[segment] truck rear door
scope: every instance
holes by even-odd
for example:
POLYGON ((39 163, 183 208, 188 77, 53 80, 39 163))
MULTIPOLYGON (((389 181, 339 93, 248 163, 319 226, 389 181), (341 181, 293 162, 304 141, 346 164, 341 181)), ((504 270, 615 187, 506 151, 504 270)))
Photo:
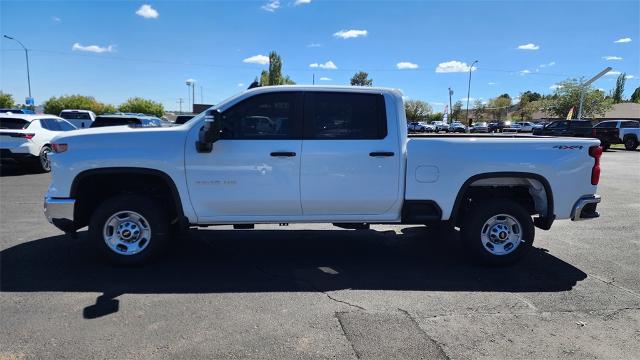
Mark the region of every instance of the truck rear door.
POLYGON ((384 94, 378 94, 343 92, 305 92, 305 100, 304 135, 303 139, 300 183, 302 211, 304 215, 364 215, 385 214, 396 202, 400 195, 400 167, 401 157, 397 123, 388 120, 384 94))

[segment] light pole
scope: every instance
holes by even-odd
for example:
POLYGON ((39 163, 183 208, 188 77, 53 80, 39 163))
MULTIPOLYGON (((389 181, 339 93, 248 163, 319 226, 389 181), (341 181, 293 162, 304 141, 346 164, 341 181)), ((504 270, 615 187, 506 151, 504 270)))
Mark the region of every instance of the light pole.
POLYGON ((469 70, 468 90, 466 109, 466 116, 467 128, 467 132, 469 131, 468 127, 469 115, 469 105, 470 89, 471 73, 475 64, 478 63, 478 60, 476 60, 470 65, 469 70))
POLYGON ((29 61, 28 54, 28 49, 18 40, 14 38, 7 35, 3 35, 5 39, 6 38, 10 40, 13 40, 17 42, 21 45, 25 52, 26 63, 27 69, 28 89, 28 91, 29 101, 33 101, 32 99, 30 81, 29 61))
POLYGON ((613 69, 611 67, 607 67, 595 76, 586 82, 585 82, 581 84, 580 97, 578 116, 578 120, 582 120, 582 112, 584 97, 585 88, 607 73, 613 69))
POLYGON ((452 96, 454 92, 453 91, 450 86, 448 90, 449 94, 449 113, 447 119, 448 121, 446 122, 450 123, 451 121, 452 105, 452 96))
POLYGON ((188 89, 188 96, 190 100, 188 104, 189 105, 190 104, 191 105, 191 109, 190 113, 193 113, 193 104, 195 101, 195 80, 191 79, 186 80, 186 82, 188 89))

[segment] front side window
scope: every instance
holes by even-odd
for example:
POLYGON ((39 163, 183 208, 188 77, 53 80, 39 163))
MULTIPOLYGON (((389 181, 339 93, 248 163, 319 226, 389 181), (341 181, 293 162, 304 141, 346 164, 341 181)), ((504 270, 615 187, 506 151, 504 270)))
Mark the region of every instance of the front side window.
POLYGON ((55 131, 61 131, 61 129, 56 120, 57 119, 40 119, 40 120, 42 127, 48 130, 55 131))
POLYGON ((70 123, 64 120, 56 120, 59 127, 61 131, 68 131, 78 129, 70 123))
POLYGON ((383 96, 378 94, 367 94, 316 92, 308 92, 305 98, 305 139, 384 139, 387 134, 386 112, 383 96))
POLYGON ((601 122, 594 127, 599 128, 615 128, 617 125, 617 123, 615 122, 601 122))
POLYGON ((299 131, 301 120, 297 104, 301 95, 295 92, 274 93, 261 94, 250 97, 233 106, 222 114, 222 139, 233 139, 237 140, 254 139, 293 139, 300 138, 299 131))

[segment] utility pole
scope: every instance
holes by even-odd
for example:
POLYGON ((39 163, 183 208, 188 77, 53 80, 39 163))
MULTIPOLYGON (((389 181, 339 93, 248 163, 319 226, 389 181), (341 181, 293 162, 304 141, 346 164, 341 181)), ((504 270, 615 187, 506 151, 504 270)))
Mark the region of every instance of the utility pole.
POLYGON ((454 92, 453 91, 450 86, 448 90, 449 94, 449 112, 447 122, 451 123, 452 105, 452 96, 454 92))
POLYGON ((179 114, 182 114, 182 107, 183 99, 181 98, 179 98, 177 102, 178 102, 179 106, 179 114))
POLYGON ((28 101, 32 103, 27 105, 29 105, 34 106, 31 92, 30 79, 29 60, 28 53, 28 49, 18 40, 14 38, 7 35, 3 35, 5 39, 6 38, 10 40, 13 40, 19 43, 24 50, 25 51, 26 65, 27 69, 28 89, 28 101))
POLYGON ((466 109, 466 116, 467 128, 467 132, 469 131, 468 127, 469 117, 469 103, 470 91, 471 73, 473 69, 473 66, 479 61, 477 60, 476 60, 470 65, 469 70, 468 90, 466 109))
POLYGON ((611 67, 607 67, 595 76, 586 82, 582 83, 581 85, 580 98, 578 116, 578 120, 582 120, 582 113, 584 98, 585 89, 598 79, 603 76, 607 73, 613 69, 611 67))

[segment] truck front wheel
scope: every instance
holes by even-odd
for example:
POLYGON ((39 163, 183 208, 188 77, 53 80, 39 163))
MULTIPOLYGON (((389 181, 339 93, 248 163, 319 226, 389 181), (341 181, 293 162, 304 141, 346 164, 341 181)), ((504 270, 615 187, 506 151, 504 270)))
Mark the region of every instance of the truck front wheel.
POLYGON ((168 217, 162 206, 154 198, 136 195, 121 195, 105 200, 94 212, 89 223, 89 238, 99 253, 113 263, 125 265, 135 265, 144 263, 159 255, 169 242, 170 238, 170 231, 168 217))
POLYGON ((467 219, 463 222, 461 236, 463 240, 465 249, 473 259, 487 265, 509 265, 519 260, 531 249, 535 234, 535 228, 531 217, 524 207, 513 201, 506 199, 498 199, 474 205, 467 213, 467 219))
POLYGON ((639 144, 637 139, 636 138, 632 136, 628 136, 625 140, 624 143, 625 149, 628 150, 632 151, 636 149, 637 148, 639 144))

